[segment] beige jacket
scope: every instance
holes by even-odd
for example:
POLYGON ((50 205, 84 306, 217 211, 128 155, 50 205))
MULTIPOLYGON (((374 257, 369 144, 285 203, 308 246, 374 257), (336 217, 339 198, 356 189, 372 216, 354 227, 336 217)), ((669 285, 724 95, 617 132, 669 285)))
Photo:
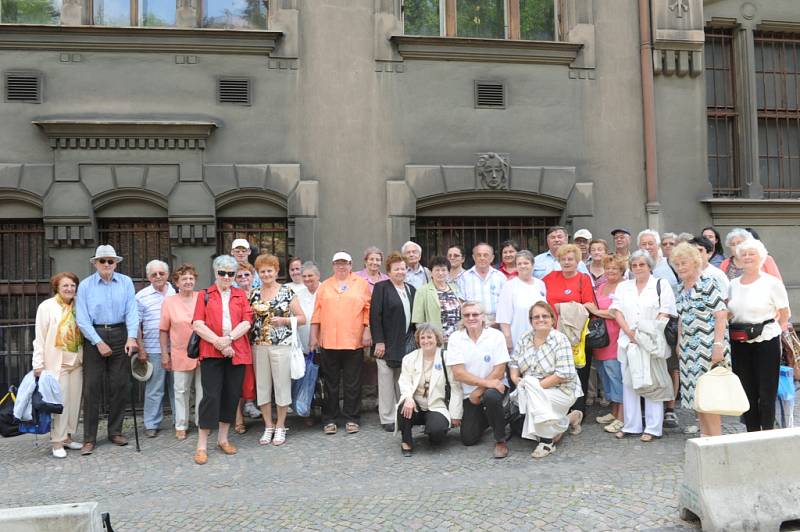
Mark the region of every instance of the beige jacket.
POLYGON ((35 336, 33 344, 32 366, 34 370, 42 368, 58 376, 63 365, 72 366, 82 366, 83 355, 81 346, 78 353, 65 352, 55 347, 55 338, 58 324, 61 318, 62 308, 53 297, 42 302, 37 309, 35 329, 35 336))
MULTIPOLYGON (((437 349, 433 366, 429 388, 428 408, 445 416, 450 423, 452 419, 461 419, 463 414, 463 393, 461 384, 454 379, 451 368, 446 367, 451 389, 451 395, 449 407, 445 403, 445 390, 446 382, 444 376, 441 349, 437 349)), ((408 399, 413 397, 423 375, 423 349, 418 349, 408 354, 403 358, 401 374, 398 380, 400 393, 399 408, 408 399)))

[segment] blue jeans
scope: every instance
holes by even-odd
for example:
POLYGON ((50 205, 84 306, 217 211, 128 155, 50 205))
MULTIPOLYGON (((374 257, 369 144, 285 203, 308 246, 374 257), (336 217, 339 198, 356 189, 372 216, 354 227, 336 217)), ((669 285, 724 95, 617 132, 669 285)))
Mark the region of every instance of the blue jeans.
POLYGON ((146 383, 145 392, 143 413, 145 429, 159 429, 163 416, 163 403, 165 388, 166 387, 172 411, 175 412, 174 395, 172 372, 164 369, 161 365, 161 357, 160 353, 148 353, 149 362, 153 365, 153 373, 146 383))

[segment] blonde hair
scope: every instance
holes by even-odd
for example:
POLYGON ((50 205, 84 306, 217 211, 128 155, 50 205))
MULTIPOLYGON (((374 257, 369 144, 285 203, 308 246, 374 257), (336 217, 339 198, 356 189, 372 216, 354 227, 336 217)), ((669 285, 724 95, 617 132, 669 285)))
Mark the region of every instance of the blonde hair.
POLYGON ((695 266, 698 270, 702 265, 702 258, 697 248, 694 246, 686 242, 682 242, 674 248, 670 257, 669 262, 674 266, 676 258, 684 258, 688 259, 695 264, 695 266))
POLYGON ((485 311, 483 306, 480 302, 473 300, 469 300, 464 302, 463 302, 460 309, 462 318, 460 320, 457 325, 458 330, 464 330, 466 326, 465 325, 463 316, 464 314, 464 309, 468 307, 477 307, 483 317, 481 321, 482 321, 482 329, 487 327, 485 316, 485 311))
POLYGON ((580 250, 576 245, 572 244, 565 244, 560 246, 556 252, 556 255, 559 260, 568 254, 573 253, 577 261, 580 261, 582 254, 580 250))

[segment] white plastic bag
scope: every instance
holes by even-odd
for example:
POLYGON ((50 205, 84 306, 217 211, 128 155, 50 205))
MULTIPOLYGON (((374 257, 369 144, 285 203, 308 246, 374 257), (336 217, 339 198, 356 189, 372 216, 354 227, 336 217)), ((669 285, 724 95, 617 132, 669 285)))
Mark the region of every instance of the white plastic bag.
POLYGON ((292 333, 291 338, 291 355, 290 363, 291 377, 293 380, 300 379, 305 375, 305 360, 303 352, 299 342, 297 331, 297 317, 290 317, 292 333))

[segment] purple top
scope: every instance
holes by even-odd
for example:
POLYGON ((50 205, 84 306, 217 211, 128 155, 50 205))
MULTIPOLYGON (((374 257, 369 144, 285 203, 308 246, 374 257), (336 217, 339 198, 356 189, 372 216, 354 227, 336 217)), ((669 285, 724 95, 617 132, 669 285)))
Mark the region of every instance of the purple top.
POLYGON ((366 268, 354 273, 368 282, 371 294, 373 292, 375 283, 389 279, 388 275, 380 271, 380 278, 376 281, 372 281, 369 276, 366 268))

